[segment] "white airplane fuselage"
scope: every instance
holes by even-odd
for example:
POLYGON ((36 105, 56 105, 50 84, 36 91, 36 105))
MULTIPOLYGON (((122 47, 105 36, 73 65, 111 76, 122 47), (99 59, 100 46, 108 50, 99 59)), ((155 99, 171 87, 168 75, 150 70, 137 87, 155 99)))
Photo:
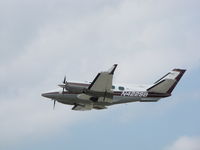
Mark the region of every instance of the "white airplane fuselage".
POLYGON ((64 78, 63 84, 59 85, 62 89, 44 93, 41 96, 54 100, 54 107, 56 101, 65 104, 70 105, 74 105, 73 110, 83 110, 100 109, 104 109, 112 105, 125 103, 136 102, 156 102, 162 98, 169 97, 186 70, 182 69, 174 69, 153 84, 151 85, 141 86, 130 88, 132 89, 122 86, 116 86, 112 84, 113 75, 117 65, 115 64, 112 68, 105 72, 98 73, 93 82, 84 83, 70 82, 66 82, 66 78, 64 78))
MULTIPOLYGON (((117 90, 113 89, 113 96, 112 103, 106 102, 95 101, 79 99, 78 96, 82 92, 77 92, 80 90, 75 90, 72 92, 73 91, 64 90, 60 89, 42 94, 42 96, 55 100, 58 102, 69 105, 74 105, 78 104, 87 105, 93 105, 96 109, 100 108, 99 109, 106 107, 104 106, 108 106, 118 104, 134 102, 156 102, 161 98, 167 97, 171 95, 164 95, 162 94, 154 96, 150 93, 144 89, 145 90, 139 89, 141 90, 132 90, 128 88, 124 88, 124 90, 117 90)), ((78 88, 88 88, 89 84, 82 83, 70 82, 69 84, 76 86, 78 88)), ((118 86, 112 86, 117 88, 118 88, 118 86)), ((124 87, 125 86, 121 86, 119 87, 124 87)))

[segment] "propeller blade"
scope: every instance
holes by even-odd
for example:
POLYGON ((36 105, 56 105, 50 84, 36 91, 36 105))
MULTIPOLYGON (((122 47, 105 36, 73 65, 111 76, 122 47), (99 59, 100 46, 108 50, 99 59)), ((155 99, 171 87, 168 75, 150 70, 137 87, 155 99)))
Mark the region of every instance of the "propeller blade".
POLYGON ((65 75, 63 82, 63 84, 66 84, 66 77, 65 75))
POLYGON ((55 105, 56 101, 55 99, 54 102, 53 109, 55 109, 55 105))
POLYGON ((64 88, 62 84, 63 91, 62 89, 62 94, 64 94, 64 91, 68 83, 66 80, 66 74, 64 77, 63 83, 64 85, 65 83, 64 88))
MULTIPOLYGON (((63 84, 65 84, 65 86, 67 85, 66 76, 66 74, 64 77, 63 84)), ((63 88, 62 95, 64 92, 65 87, 64 86, 63 88)))

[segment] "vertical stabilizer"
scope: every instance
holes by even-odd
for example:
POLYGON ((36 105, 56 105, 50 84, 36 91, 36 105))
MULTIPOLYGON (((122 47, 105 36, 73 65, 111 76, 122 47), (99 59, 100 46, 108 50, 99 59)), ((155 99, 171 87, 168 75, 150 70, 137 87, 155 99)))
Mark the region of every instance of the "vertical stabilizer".
POLYGON ((184 69, 173 69, 173 70, 154 83, 154 85, 146 90, 149 92, 156 93, 162 93, 171 94, 171 93, 183 75, 184 74, 186 70, 184 69))

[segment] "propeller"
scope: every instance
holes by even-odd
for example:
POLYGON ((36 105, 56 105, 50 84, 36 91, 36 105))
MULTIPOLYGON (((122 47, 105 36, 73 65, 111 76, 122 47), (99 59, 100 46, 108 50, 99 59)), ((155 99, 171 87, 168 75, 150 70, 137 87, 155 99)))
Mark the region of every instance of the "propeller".
POLYGON ((53 109, 55 109, 56 100, 54 100, 53 109))
MULTIPOLYGON (((65 84, 67 84, 66 77, 65 75, 64 77, 63 84, 67 85, 65 84)), ((64 93, 65 86, 64 88, 63 86, 63 90, 62 93, 64 93)))
POLYGON ((66 77, 65 75, 63 82, 63 84, 66 84, 66 77))
POLYGON ((51 99, 54 101, 53 106, 53 111, 55 108, 56 100, 55 99, 51 99))

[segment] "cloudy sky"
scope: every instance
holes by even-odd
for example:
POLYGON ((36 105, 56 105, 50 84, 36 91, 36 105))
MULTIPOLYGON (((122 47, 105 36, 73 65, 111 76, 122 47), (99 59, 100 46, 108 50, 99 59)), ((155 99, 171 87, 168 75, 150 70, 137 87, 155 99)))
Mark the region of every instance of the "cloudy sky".
POLYGON ((84 0, 12 0, 0 0, 0 150, 17 150, 72 149, 79 150, 86 149, 93 150, 112 149, 119 150, 123 149, 152 150, 200 150, 200 144, 200 77, 200 37, 200 0, 194 0, 84 0), (114 83, 134 84, 141 83, 152 83, 173 68, 183 68, 188 70, 174 92, 172 97, 164 99, 156 103, 135 103, 113 106, 106 110, 80 112, 72 111, 71 106, 56 104, 57 109, 53 110, 53 101, 41 97, 41 93, 56 88, 66 74, 68 80, 91 81, 99 71, 106 70, 115 63, 119 63, 114 79, 114 83))

